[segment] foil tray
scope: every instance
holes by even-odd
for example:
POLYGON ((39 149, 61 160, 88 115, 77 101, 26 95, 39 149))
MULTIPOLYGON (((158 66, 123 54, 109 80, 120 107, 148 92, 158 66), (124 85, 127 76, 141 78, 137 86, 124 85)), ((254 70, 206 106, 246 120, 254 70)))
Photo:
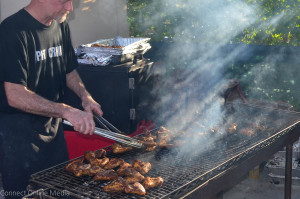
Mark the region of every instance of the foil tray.
MULTIPOLYGON (((276 164, 269 162, 266 165, 267 170, 268 169, 269 175, 270 177, 270 173, 273 176, 280 176, 284 178, 285 174, 285 162, 281 161, 279 162, 281 163, 276 164)), ((300 179, 300 165, 298 164, 298 160, 293 160, 292 169, 292 177, 295 178, 300 179)))
POLYGON ((150 43, 149 45, 150 38, 123 38, 118 36, 118 37, 111 39, 106 39, 98 40, 94 42, 87 44, 81 45, 76 48, 75 51, 78 57, 78 62, 82 64, 92 65, 97 66, 104 66, 112 64, 119 64, 127 62, 133 60, 135 56, 144 55, 151 47, 150 43))

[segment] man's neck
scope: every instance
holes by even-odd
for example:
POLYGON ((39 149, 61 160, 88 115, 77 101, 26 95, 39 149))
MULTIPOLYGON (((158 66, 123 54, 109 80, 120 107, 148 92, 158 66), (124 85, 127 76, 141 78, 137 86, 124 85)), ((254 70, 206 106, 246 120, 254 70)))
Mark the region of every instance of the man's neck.
POLYGON ((25 10, 33 17, 41 23, 47 26, 50 26, 52 24, 53 20, 53 19, 49 17, 45 17, 42 13, 42 10, 40 9, 38 9, 37 5, 31 4, 29 4, 29 5, 25 7, 25 10))

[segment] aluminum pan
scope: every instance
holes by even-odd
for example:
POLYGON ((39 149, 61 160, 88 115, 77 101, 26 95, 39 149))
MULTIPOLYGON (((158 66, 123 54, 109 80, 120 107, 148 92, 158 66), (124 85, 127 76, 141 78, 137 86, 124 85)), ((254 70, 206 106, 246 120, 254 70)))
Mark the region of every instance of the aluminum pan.
POLYGON ((105 66, 111 64, 118 64, 123 63, 132 59, 134 55, 141 54, 145 54, 151 47, 150 43, 149 45, 150 38, 127 38, 117 37, 113 39, 106 39, 98 40, 94 42, 87 44, 81 45, 76 49, 76 53, 79 57, 78 62, 84 64, 91 64, 95 66, 99 65, 100 66, 105 66), (104 47, 92 47, 93 44, 100 44, 104 47), (123 48, 113 48, 114 45, 122 47, 123 48))

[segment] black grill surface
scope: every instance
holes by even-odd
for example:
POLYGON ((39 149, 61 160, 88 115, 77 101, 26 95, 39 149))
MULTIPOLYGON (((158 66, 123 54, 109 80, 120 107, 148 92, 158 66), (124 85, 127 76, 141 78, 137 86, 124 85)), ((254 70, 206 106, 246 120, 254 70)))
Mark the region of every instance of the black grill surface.
MULTIPOLYGON (((165 179, 162 187, 147 190, 146 196, 130 195, 123 193, 105 193, 102 188, 110 182, 94 182, 91 177, 76 177, 66 171, 65 166, 70 162, 66 162, 61 164, 34 174, 30 177, 33 187, 38 187, 50 189, 56 191, 63 191, 65 198, 151 198, 176 198, 192 190, 206 181, 233 166, 239 165, 239 163, 257 153, 284 136, 288 134, 295 128, 300 128, 300 118, 298 113, 279 110, 272 110, 249 106, 244 106, 237 111, 232 106, 230 109, 230 115, 225 116, 226 120, 237 121, 241 123, 252 122, 259 118, 264 118, 263 125, 269 127, 263 130, 257 131, 251 136, 247 136, 236 133, 231 134, 226 132, 212 134, 206 137, 198 138, 198 140, 189 138, 188 141, 192 142, 198 146, 197 148, 187 148, 194 145, 186 144, 185 146, 190 145, 183 149, 179 147, 172 149, 157 149, 152 152, 148 152, 135 150, 122 154, 118 155, 110 153, 110 147, 107 147, 108 153, 107 157, 119 157, 130 163, 135 159, 144 161, 148 161, 153 165, 147 176, 155 177, 160 176, 165 179), (240 118, 235 120, 233 118, 240 118)), ((190 128, 196 128, 192 124, 190 128)))

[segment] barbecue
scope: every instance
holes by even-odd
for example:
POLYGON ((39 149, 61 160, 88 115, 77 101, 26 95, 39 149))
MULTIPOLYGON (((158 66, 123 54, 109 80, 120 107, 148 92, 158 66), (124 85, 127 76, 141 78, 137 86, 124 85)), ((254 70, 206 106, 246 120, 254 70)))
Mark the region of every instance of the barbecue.
MULTIPOLYGON (((147 174, 153 181, 157 181, 157 187, 153 188, 150 182, 146 187, 149 188, 145 196, 143 190, 139 190, 140 186, 138 181, 130 187, 124 186, 124 179, 118 179, 111 183, 103 181, 94 181, 92 177, 86 175, 79 177, 74 176, 71 172, 66 172, 66 165, 70 164, 70 161, 36 173, 31 176, 31 186, 33 190, 37 190, 42 189, 59 191, 68 193, 68 198, 139 198, 141 194, 143 198, 171 198, 186 197, 195 194, 199 197, 202 194, 205 198, 209 198, 212 194, 209 188, 205 187, 208 181, 217 184, 217 178, 220 174, 229 177, 223 172, 246 167, 248 162, 248 172, 256 163, 247 161, 251 158, 261 154, 272 155, 269 149, 278 150, 287 143, 298 139, 299 135, 300 121, 300 117, 299 113, 265 108, 243 104, 236 105, 232 104, 227 106, 228 114, 225 118, 224 125, 218 124, 216 132, 199 133, 196 124, 192 125, 186 130, 190 135, 194 134, 202 139, 191 139, 190 136, 186 136, 186 142, 183 147, 161 148, 156 148, 152 151, 148 151, 139 149, 135 149, 122 154, 113 154, 111 146, 106 148, 106 158, 122 158, 126 163, 123 169, 129 169, 133 167, 129 162, 136 160, 144 162, 151 162, 151 169, 147 174), (250 128, 254 132, 250 135, 243 135, 239 130, 244 128, 250 128), (235 123, 234 131, 230 132, 227 130, 229 125, 235 123), (254 128, 253 121, 257 121, 261 128, 254 128), (105 191, 113 190, 116 186, 120 191, 110 193, 105 191), (133 190, 138 190, 135 194, 126 194, 133 190), (192 144, 196 144, 198 148, 189 148, 192 144), (201 190, 206 190, 206 192, 201 192, 201 190), (242 118, 240 121, 236 118, 242 118), (163 181, 162 185, 159 183, 163 181)), ((220 186, 213 186, 214 193, 220 191, 231 183, 233 176, 220 186)), ((160 134, 162 129, 155 129, 152 132, 160 134)), ((78 157, 75 161, 81 162, 82 157, 78 157)), ((196 118, 200 121, 205 121, 205 118, 196 118)), ((146 176, 143 182, 146 183, 145 179, 149 180, 146 176)))

